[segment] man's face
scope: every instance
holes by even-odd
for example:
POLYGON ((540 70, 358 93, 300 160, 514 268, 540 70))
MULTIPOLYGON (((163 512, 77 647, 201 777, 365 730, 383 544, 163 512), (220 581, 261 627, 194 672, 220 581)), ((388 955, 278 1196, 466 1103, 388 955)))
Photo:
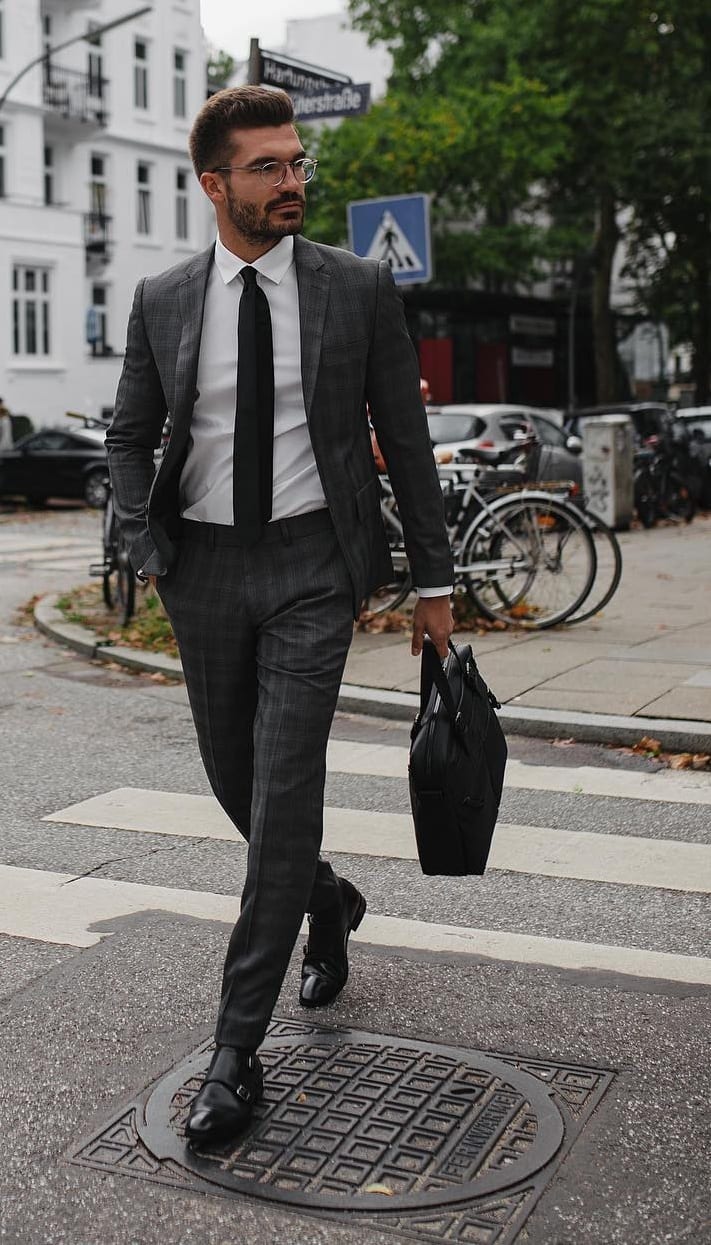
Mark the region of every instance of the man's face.
MULTIPOLYGON (((305 186, 296 180, 293 170, 289 168, 283 182, 276 186, 265 183, 259 173, 239 169, 223 174, 226 202, 225 209, 232 226, 252 244, 278 240, 285 236, 299 233, 303 227, 305 208, 305 186)), ((257 168, 270 161, 294 161, 307 155, 292 125, 286 124, 282 126, 236 131, 230 150, 229 164, 257 168)))

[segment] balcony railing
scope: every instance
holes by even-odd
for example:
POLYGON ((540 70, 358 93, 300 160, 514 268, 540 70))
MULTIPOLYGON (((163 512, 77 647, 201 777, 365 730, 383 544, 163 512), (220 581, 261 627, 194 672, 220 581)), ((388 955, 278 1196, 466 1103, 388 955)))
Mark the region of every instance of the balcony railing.
POLYGON ((102 77, 58 66, 49 60, 43 63, 43 98, 45 107, 55 115, 72 122, 104 127, 108 124, 107 104, 108 80, 102 77))
POLYGON ((87 264, 107 264, 111 258, 111 230, 112 218, 102 213, 94 212, 84 214, 84 241, 87 264))

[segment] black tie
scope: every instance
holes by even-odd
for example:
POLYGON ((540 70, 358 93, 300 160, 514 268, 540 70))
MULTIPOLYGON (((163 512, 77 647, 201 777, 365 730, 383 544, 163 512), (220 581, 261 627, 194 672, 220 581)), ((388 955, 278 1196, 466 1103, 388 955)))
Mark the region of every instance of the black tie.
POLYGON ((246 266, 240 272, 244 285, 239 305, 237 390, 233 485, 234 521, 245 545, 257 543, 272 514, 273 431, 274 411, 274 378, 271 319, 267 297, 257 283, 256 269, 246 266))

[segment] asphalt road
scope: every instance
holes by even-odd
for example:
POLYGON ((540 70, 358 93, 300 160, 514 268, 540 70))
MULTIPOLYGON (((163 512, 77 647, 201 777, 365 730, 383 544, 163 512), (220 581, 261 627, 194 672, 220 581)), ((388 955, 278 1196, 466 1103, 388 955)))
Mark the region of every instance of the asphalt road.
MULTIPOLYGON (((133 1177, 103 1159, 93 1168, 68 1161, 115 1114, 210 1035, 225 940, 244 874, 245 852, 215 810, 202 772, 183 688, 86 662, 43 641, 19 610, 32 596, 78 583, 98 554, 99 517, 90 511, 0 515, 0 935, 0 1009, 3 1039, 0 1066, 0 1240, 75 1245, 367 1242, 457 1239, 487 1243, 513 1240, 506 1197, 466 1231, 451 1214, 422 1219, 322 1218, 249 1196, 232 1199, 133 1177)), ((607 749, 512 738, 513 784, 505 792, 493 866, 482 879, 423 878, 410 845, 405 761, 408 733, 403 724, 339 715, 334 725, 327 789, 327 835, 334 864, 368 895, 368 915, 351 946, 351 978, 340 1000, 317 1017, 323 1025, 511 1057, 534 1068, 550 1067, 577 1092, 587 1076, 615 1074, 560 1164, 545 1170, 542 1195, 515 1238, 538 1245, 650 1245, 711 1240, 709 1065, 711 966, 708 911, 711 777, 668 772, 647 786, 654 764, 607 749)), ((278 1017, 300 1023, 296 953, 277 1008, 278 1017)))

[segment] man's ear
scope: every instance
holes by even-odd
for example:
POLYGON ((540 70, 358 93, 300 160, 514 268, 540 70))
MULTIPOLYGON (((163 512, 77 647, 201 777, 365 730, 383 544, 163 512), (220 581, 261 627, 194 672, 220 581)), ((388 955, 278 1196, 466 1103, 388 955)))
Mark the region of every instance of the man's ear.
POLYGON ((224 203, 226 198, 222 181, 215 173, 209 172, 205 172, 200 175, 199 182, 203 191, 213 203, 224 203))

